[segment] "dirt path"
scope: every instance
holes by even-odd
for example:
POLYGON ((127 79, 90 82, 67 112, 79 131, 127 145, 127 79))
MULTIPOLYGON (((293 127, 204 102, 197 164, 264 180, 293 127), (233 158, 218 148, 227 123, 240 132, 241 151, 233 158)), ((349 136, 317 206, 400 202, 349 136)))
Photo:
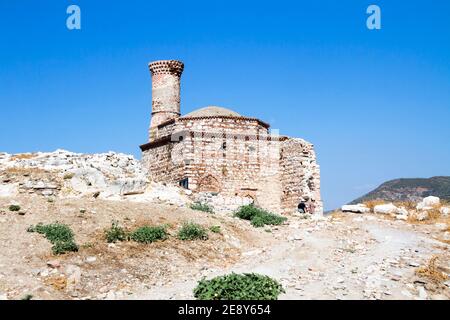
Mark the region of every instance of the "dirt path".
POLYGON ((240 261, 233 266, 224 270, 205 270, 198 278, 188 279, 165 286, 131 295, 131 299, 180 299, 193 298, 191 293, 199 278, 203 276, 210 277, 231 272, 254 272, 271 276, 279 280, 287 291, 279 299, 449 299, 450 291, 447 286, 440 290, 427 291, 424 287, 428 283, 415 277, 415 271, 418 266, 425 265, 432 255, 439 255, 447 265, 450 261, 446 245, 430 238, 426 230, 417 231, 411 226, 399 221, 393 222, 371 216, 358 216, 350 214, 341 219, 311 221, 307 220, 291 220, 289 226, 284 226, 273 229, 274 239, 268 243, 261 243, 260 247, 244 252, 240 261))

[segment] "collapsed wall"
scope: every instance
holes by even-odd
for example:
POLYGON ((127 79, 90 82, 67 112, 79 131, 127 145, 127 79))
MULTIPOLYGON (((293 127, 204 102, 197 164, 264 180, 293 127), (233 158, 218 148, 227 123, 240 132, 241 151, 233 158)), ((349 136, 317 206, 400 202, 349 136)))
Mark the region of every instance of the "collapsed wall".
POLYGON ((282 143, 280 164, 282 169, 281 173, 281 177, 283 193, 282 197, 283 211, 287 213, 295 210, 300 202, 304 202, 313 201, 316 214, 323 214, 323 204, 321 200, 320 189, 320 168, 317 163, 316 156, 313 145, 302 139, 293 138, 289 138, 282 143))

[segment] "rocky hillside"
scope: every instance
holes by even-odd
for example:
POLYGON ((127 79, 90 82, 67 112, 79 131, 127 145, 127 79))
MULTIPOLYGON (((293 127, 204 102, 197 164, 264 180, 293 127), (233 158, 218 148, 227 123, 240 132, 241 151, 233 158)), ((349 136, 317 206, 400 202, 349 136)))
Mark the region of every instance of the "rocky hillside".
POLYGON ((436 176, 438 177, 426 178, 407 178, 391 180, 380 185, 379 187, 363 196, 351 202, 351 204, 364 203, 362 202, 373 200, 396 201, 409 201, 418 202, 423 198, 431 195, 436 196, 444 200, 450 201, 450 176, 436 176))

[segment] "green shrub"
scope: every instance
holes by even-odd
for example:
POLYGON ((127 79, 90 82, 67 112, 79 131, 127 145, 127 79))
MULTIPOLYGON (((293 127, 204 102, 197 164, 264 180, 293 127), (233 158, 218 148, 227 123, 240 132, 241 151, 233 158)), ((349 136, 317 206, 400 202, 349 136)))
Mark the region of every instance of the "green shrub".
POLYGON ((41 223, 35 226, 30 226, 27 231, 30 232, 36 232, 43 235, 53 244, 52 251, 55 255, 63 254, 67 252, 78 251, 78 247, 74 240, 74 235, 71 229, 66 225, 57 222, 52 224, 44 225, 41 223))
POLYGON ((279 225, 286 221, 286 218, 272 213, 264 210, 253 205, 247 205, 239 208, 239 209, 235 214, 236 217, 247 220, 250 220, 254 227, 262 227, 266 225, 279 225))
POLYGON ((214 213, 214 211, 212 207, 206 203, 196 202, 194 202, 190 207, 191 209, 205 212, 210 213, 214 213))
POLYGON ((216 277, 210 280, 202 279, 194 290, 194 296, 199 300, 276 300, 281 293, 285 292, 281 285, 276 281, 267 276, 251 273, 253 274, 238 274, 232 273, 232 274, 216 277))
POLYGON ((9 208, 10 211, 15 212, 20 211, 21 207, 18 205, 10 205, 9 208))
POLYGON ((52 243, 57 242, 65 242, 73 240, 74 235, 71 229, 66 225, 57 222, 53 224, 44 225, 40 223, 34 227, 29 228, 30 232, 36 232, 40 234, 44 234, 47 239, 52 243))
POLYGON ((121 228, 116 220, 112 224, 111 228, 105 231, 105 237, 108 243, 114 243, 118 241, 125 241, 128 239, 128 235, 122 227, 121 228))
POLYGON ((63 254, 67 252, 75 252, 79 249, 77 244, 73 241, 68 241, 64 242, 55 242, 52 248, 52 250, 53 254, 58 255, 63 254))
POLYGON ((178 238, 181 240, 197 240, 195 239, 207 240, 208 238, 207 232, 205 228, 199 225, 194 223, 188 222, 189 223, 184 223, 178 233, 178 238))
POLYGON ((151 243, 158 240, 164 240, 168 238, 168 234, 165 226, 143 226, 134 231, 130 234, 130 238, 135 241, 137 242, 144 243, 151 243))
POLYGON ((211 232, 216 233, 220 233, 221 231, 221 227, 219 226, 211 226, 210 229, 211 232))

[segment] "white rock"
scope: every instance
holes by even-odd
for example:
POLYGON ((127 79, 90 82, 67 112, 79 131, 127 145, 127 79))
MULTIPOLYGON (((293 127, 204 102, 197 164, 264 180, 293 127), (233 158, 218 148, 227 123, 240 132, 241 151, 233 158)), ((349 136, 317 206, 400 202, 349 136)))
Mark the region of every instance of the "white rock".
POLYGON ((414 296, 407 290, 402 290, 401 293, 405 296, 409 298, 411 298, 414 296))
POLYGON ((428 295, 424 287, 420 286, 418 289, 419 297, 421 299, 427 299, 428 295))
POLYGON ((78 266, 72 265, 68 265, 66 268, 65 273, 68 275, 67 280, 67 284, 73 286, 74 286, 78 285, 81 281, 81 270, 78 266))
POLYGON ((406 215, 396 215, 396 219, 398 220, 402 220, 404 221, 408 220, 408 216, 406 215))
POLYGON ((86 258, 86 262, 91 263, 95 262, 97 259, 95 256, 91 256, 86 258))
POLYGON ((442 207, 440 210, 440 212, 441 214, 446 216, 450 214, 450 207, 442 207))
POLYGON ((12 184, 0 184, 0 197, 13 197, 18 194, 18 184, 16 183, 12 184))
POLYGON ((440 197, 430 196, 425 198, 416 206, 417 211, 418 210, 429 210, 440 204, 440 197))
POLYGON ((51 267, 52 268, 59 268, 61 264, 59 260, 52 260, 47 262, 47 266, 51 267))
POLYGON ((357 204, 355 205, 345 205, 341 207, 341 211, 345 212, 362 213, 366 213, 370 212, 370 210, 366 205, 362 204, 357 204))
POLYGON ((387 204, 376 205, 374 208, 374 212, 380 214, 395 214, 400 211, 399 210, 396 206, 391 203, 387 204))
POLYGON ((404 207, 399 207, 395 213, 398 215, 406 216, 410 215, 409 214, 408 210, 404 207))
POLYGON ((440 204, 440 197, 430 196, 425 198, 421 201, 427 206, 431 206, 429 207, 435 206, 440 204))

